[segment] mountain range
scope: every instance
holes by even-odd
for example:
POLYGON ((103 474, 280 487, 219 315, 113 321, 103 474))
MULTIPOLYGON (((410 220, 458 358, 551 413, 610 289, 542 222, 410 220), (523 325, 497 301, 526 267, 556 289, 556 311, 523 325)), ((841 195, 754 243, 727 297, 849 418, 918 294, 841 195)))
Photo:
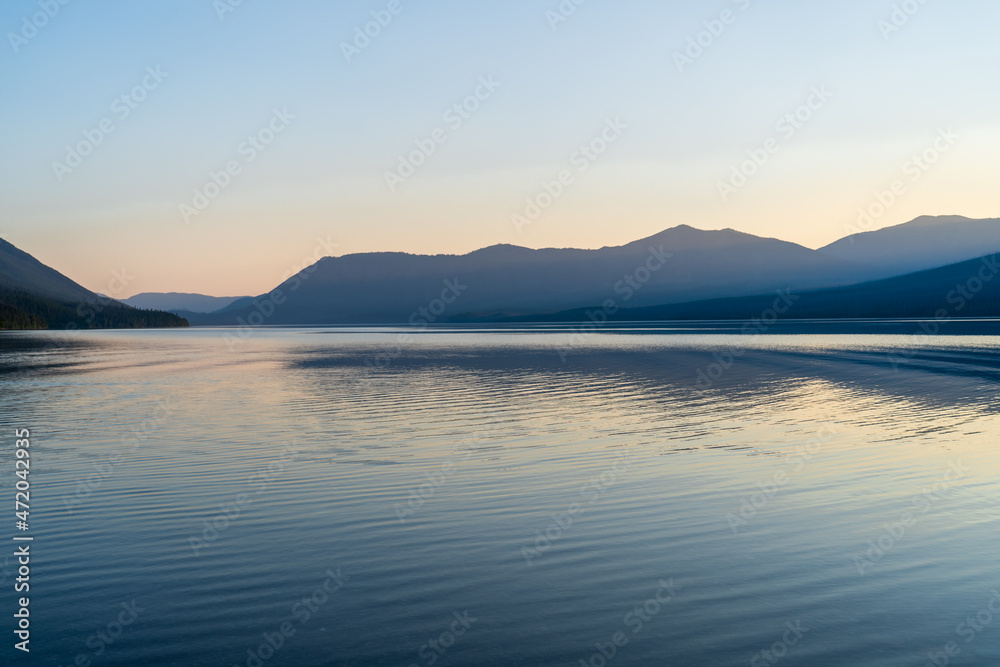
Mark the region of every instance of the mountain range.
POLYGON ((920 218, 896 227, 857 234, 817 250, 780 240, 759 237, 729 229, 704 232, 684 224, 626 245, 595 250, 559 249, 532 249, 509 245, 493 246, 464 255, 413 255, 402 253, 367 253, 325 258, 264 295, 239 300, 211 314, 182 313, 195 324, 230 325, 249 322, 272 324, 378 324, 411 322, 490 321, 545 319, 556 313, 591 308, 611 300, 622 310, 767 294, 786 289, 796 293, 863 284, 888 277, 939 267, 991 253, 1000 239, 1000 220, 977 220, 948 216, 920 218))
MULTIPOLYGON (((970 260, 1000 251, 1000 221, 946 216, 921 218, 893 227, 852 235, 817 250, 781 240, 760 237, 729 229, 706 232, 683 224, 626 245, 592 250, 546 248, 537 250, 511 245, 495 245, 463 255, 417 255, 395 252, 363 253, 323 258, 265 294, 252 297, 210 297, 194 294, 142 293, 114 306, 125 310, 131 305, 170 311, 196 325, 326 325, 581 319, 588 309, 611 305, 618 319, 739 318, 751 316, 778 291, 797 296, 793 317, 892 317, 931 316, 967 272, 978 268, 970 260)), ((99 297, 5 242, 0 247, 0 289, 68 304, 99 297)), ((953 315, 1000 315, 991 284, 968 310, 953 315)), ((0 308, 17 308, 10 297, 0 297, 0 308)), ((22 324, 39 322, 25 318, 32 310, 20 307, 22 324)), ((49 325, 67 318, 48 317, 49 325)))
MULTIPOLYGON (((334 324, 407 322, 422 307, 429 307, 454 285, 452 303, 446 294, 447 309, 434 315, 440 320, 471 312, 482 315, 538 314, 592 305, 616 295, 634 305, 650 305, 738 294, 745 295, 787 286, 803 289, 853 282, 872 273, 867 267, 824 255, 789 242, 761 238, 732 230, 708 232, 683 225, 626 245, 595 250, 561 249, 533 249, 499 244, 464 255, 421 256, 402 253, 368 253, 325 258, 277 287, 284 302, 267 315, 269 324, 334 324)), ((191 317, 194 323, 227 324, 249 316, 270 297, 264 295, 239 301, 209 316, 191 317)))
POLYGON ((138 294, 120 301, 125 304, 136 308, 169 311, 185 311, 195 313, 209 313, 223 309, 239 299, 248 297, 218 297, 187 293, 152 293, 148 292, 138 294))
POLYGON ((766 320, 779 316, 783 319, 860 319, 921 318, 949 321, 958 318, 1000 317, 1000 254, 993 254, 967 261, 895 277, 848 286, 805 291, 781 290, 768 294, 724 298, 640 308, 628 308, 601 314, 601 308, 570 310, 543 316, 508 318, 493 321, 540 321, 544 322, 627 321, 766 320))

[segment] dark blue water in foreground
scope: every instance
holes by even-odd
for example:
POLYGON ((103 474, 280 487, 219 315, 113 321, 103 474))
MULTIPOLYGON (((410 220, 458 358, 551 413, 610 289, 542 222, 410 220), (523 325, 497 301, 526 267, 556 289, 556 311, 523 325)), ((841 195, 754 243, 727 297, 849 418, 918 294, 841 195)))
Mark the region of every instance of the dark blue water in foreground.
POLYGON ((977 335, 921 337, 914 322, 885 333, 735 336, 714 330, 611 329, 583 337, 557 328, 430 332, 401 339, 404 330, 259 330, 244 341, 219 330, 0 334, 0 489, 8 512, 2 556, 4 658, 11 665, 301 666, 328 665, 923 665, 950 649, 949 665, 1000 664, 1000 597, 1000 462, 998 402, 1000 337, 977 335), (14 651, 14 534, 31 535, 31 655, 14 651), (14 428, 31 430, 31 530, 21 534, 14 526, 14 428))

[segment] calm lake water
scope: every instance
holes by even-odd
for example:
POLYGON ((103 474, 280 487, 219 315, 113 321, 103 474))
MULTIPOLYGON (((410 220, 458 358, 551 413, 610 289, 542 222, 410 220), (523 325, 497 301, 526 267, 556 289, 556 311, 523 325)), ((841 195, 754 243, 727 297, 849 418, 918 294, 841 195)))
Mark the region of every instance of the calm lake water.
POLYGON ((244 340, 225 330, 0 334, 0 486, 13 515, 15 428, 31 429, 31 529, 21 534, 8 515, 7 536, 31 535, 31 655, 13 651, 14 541, 0 555, 4 594, 3 661, 37 665, 317 666, 322 665, 908 665, 941 664, 1000 664, 1000 446, 1000 337, 984 335, 919 336, 916 322, 860 334, 781 333, 751 339, 711 325, 606 329, 585 337, 557 327, 418 331, 403 329, 260 329, 244 340))

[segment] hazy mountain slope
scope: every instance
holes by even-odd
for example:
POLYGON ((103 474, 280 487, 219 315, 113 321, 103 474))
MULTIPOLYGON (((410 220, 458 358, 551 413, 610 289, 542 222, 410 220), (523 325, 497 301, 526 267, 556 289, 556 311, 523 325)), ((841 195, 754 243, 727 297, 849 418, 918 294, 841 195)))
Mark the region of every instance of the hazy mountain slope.
POLYGON ((534 250, 510 245, 493 246, 460 256, 450 255, 423 256, 400 253, 370 253, 323 259, 280 286, 283 303, 270 307, 266 294, 252 301, 242 300, 218 312, 191 321, 204 324, 233 324, 255 312, 254 302, 260 303, 268 324, 314 324, 406 322, 422 307, 428 307, 444 294, 455 301, 434 317, 442 319, 464 313, 542 313, 598 303, 610 298, 632 305, 647 305, 785 288, 802 289, 856 282, 871 275, 871 270, 788 242, 761 238, 731 230, 704 231, 682 225, 621 247, 608 247, 597 250, 557 249, 534 250))
POLYGON ((154 309, 170 312, 183 311, 198 313, 208 313, 223 309, 239 299, 247 297, 216 297, 198 294, 184 293, 162 293, 149 292, 138 294, 120 301, 126 304, 137 308, 154 309))
POLYGON ((832 257, 877 267, 880 278, 947 265, 1000 251, 1000 219, 975 220, 959 216, 924 216, 907 223, 875 231, 862 233, 842 239, 819 250, 832 257))
POLYGON ((94 294, 57 271, 43 264, 33 257, 0 238, 0 288, 12 291, 23 291, 53 299, 69 301, 93 298, 94 294))
MULTIPOLYGON (((827 318, 923 318, 1000 317, 1000 255, 994 254, 985 257, 907 275, 845 287, 792 293, 789 306, 782 319, 827 318)), ((783 309, 785 302, 772 293, 746 297, 730 298, 623 310, 610 319, 635 321, 656 320, 734 319, 747 320, 760 317, 778 301, 783 309)), ((561 313, 542 319, 546 321, 586 321, 586 310, 561 313)))
POLYGON ((0 239, 0 329, 87 328, 134 328, 187 326, 187 321, 173 314, 151 310, 139 310, 91 292, 7 242, 0 239))

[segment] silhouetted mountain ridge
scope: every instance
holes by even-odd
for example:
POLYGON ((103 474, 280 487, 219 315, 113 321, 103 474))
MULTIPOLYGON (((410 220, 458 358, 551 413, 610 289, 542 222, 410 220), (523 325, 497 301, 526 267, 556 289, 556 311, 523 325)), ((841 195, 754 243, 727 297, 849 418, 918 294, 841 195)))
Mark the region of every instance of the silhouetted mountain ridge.
POLYGON ((254 301, 260 308, 243 300, 211 315, 191 319, 200 324, 235 324, 248 319, 254 311, 267 310, 267 324, 334 324, 407 322, 422 307, 439 300, 448 280, 463 286, 440 320, 466 312, 538 314, 591 305, 613 297, 632 305, 650 305, 756 292, 780 288, 804 289, 853 283, 870 276, 872 268, 835 258, 790 242, 762 238, 733 230, 707 231, 681 225, 625 245, 594 250, 563 248, 533 249, 501 244, 462 255, 415 255, 404 253, 363 253, 323 259, 278 287, 283 303, 271 310, 268 295, 259 295, 254 301))
POLYGON ((158 311, 136 309, 90 291, 11 244, 0 238, 0 329, 25 329, 70 328, 74 329, 166 327, 187 326, 187 321, 175 315, 158 311))
POLYGON ((198 313, 208 313, 220 310, 229 306, 236 301, 245 297, 216 297, 199 294, 171 292, 167 293, 145 292, 121 300, 122 303, 138 308, 159 310, 167 312, 173 312, 184 311, 198 313))
POLYGON ((17 248, 5 240, 0 239, 0 289, 11 291, 21 291, 48 298, 67 301, 82 300, 93 298, 94 294, 55 270, 43 264, 29 254, 17 248))
MULTIPOLYGON (((759 320, 778 303, 781 319, 926 318, 944 320, 974 317, 1000 317, 1000 255, 993 254, 976 259, 905 275, 843 287, 809 291, 761 294, 744 297, 715 299, 643 308, 631 308, 604 314, 610 321, 731 320, 759 320)), ((464 321, 497 321, 586 322, 602 318, 589 315, 601 309, 596 303, 592 308, 571 310, 535 318, 469 318, 464 321)))
POLYGON ((922 216, 910 222, 869 232, 864 232, 847 237, 820 249, 822 253, 847 261, 852 261, 877 267, 882 278, 960 262, 990 253, 1000 252, 1000 219, 973 220, 964 216, 947 216, 922 216))

